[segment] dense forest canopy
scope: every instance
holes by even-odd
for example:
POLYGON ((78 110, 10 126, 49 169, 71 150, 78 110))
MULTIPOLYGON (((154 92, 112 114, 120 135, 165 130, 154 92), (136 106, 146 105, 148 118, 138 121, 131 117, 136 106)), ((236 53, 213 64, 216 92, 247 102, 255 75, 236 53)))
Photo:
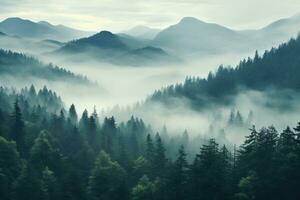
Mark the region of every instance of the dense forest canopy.
POLYGON ((265 91, 270 88, 279 89, 289 89, 299 91, 300 87, 300 82, 299 78, 300 70, 300 35, 296 39, 292 39, 287 43, 282 44, 277 48, 273 48, 269 51, 266 51, 261 57, 256 51, 254 58, 243 59, 236 68, 220 66, 215 74, 209 73, 208 77, 205 79, 197 77, 190 77, 186 78, 185 82, 181 84, 172 85, 161 90, 156 91, 148 100, 163 102, 169 105, 174 98, 183 98, 187 100, 196 108, 201 108, 211 103, 215 105, 217 103, 232 103, 231 97, 235 97, 240 91, 251 90, 265 91))
POLYGON ((119 199, 145 200, 220 199, 284 199, 295 200, 300 198, 298 187, 300 175, 299 171, 300 163, 300 123, 293 129, 288 127, 280 133, 272 126, 258 130, 253 127, 242 145, 232 149, 217 143, 215 139, 204 140, 197 153, 189 160, 187 151, 191 140, 186 132, 179 138, 167 133, 166 128, 160 132, 156 132, 141 119, 133 117, 126 122, 117 123, 114 117, 99 116, 96 110, 90 114, 85 110, 79 117, 74 104, 67 111, 56 93, 46 88, 36 91, 35 86, 19 91, 1 87, 0 95, 0 198, 4 200, 18 200, 29 196, 31 200, 68 199, 89 200, 104 199, 108 200, 119 199))

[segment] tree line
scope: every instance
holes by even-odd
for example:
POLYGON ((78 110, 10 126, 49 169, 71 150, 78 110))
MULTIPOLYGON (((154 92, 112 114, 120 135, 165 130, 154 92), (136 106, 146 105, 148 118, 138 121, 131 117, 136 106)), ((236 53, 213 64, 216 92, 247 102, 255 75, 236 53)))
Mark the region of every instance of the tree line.
POLYGON ((148 98, 148 102, 157 101, 164 103, 167 106, 173 106, 172 102, 178 98, 182 98, 189 101, 190 104, 196 109, 202 109, 211 106, 216 106, 216 104, 227 105, 232 103, 232 98, 241 91, 246 90, 251 90, 266 91, 270 89, 289 89, 299 91, 300 82, 298 77, 300 73, 300 35, 294 39, 291 39, 290 41, 268 51, 266 51, 260 56, 256 50, 254 57, 241 60, 239 64, 235 67, 220 65, 218 69, 215 73, 210 72, 207 78, 193 77, 187 77, 184 83, 169 86, 160 90, 156 91, 153 95, 148 98))
POLYGON ((45 64, 33 57, 28 56, 24 54, 14 52, 0 49, 0 75, 21 76, 19 77, 25 78, 34 77, 49 80, 54 80, 69 81, 87 85, 96 85, 85 77, 81 75, 77 75, 70 71, 55 65, 51 64, 45 64))
POLYGON ((128 121, 117 124, 114 117, 104 117, 102 121, 96 110, 89 114, 86 110, 79 117, 74 104, 66 111, 61 99, 52 91, 45 87, 37 92, 33 85, 29 89, 25 88, 21 92, 11 91, 1 87, 0 94, 0 199, 7 200, 17 200, 21 199, 40 200, 60 199, 101 200, 142 200, 227 199, 250 200, 255 199, 300 199, 300 193, 298 189, 300 178, 300 123, 294 128, 287 128, 279 133, 273 126, 258 130, 254 127, 250 129, 250 133, 241 146, 232 149, 220 144, 213 138, 203 142, 196 155, 189 159, 187 150, 189 146, 187 133, 177 141, 178 145, 175 153, 170 154, 170 148, 175 148, 168 143, 174 136, 164 136, 163 130, 159 133, 155 131, 141 119, 131 117, 128 121))

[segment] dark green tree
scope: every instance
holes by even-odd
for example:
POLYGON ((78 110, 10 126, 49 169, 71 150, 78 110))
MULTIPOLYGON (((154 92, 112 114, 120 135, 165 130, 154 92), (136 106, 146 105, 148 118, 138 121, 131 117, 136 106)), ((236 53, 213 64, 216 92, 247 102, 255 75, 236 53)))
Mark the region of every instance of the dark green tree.
POLYGON ((95 200, 113 200, 126 199, 127 193, 128 192, 124 191, 126 177, 126 173, 122 167, 116 162, 111 160, 109 155, 103 151, 101 151, 97 158, 93 169, 89 178, 89 182, 88 191, 90 199, 95 200))
POLYGON ((13 139, 16 143, 18 152, 20 152, 21 156, 24 155, 26 149, 25 145, 25 127, 22 115, 21 110, 19 106, 18 100, 17 98, 14 104, 14 110, 11 116, 11 126, 10 133, 11 139, 13 139))

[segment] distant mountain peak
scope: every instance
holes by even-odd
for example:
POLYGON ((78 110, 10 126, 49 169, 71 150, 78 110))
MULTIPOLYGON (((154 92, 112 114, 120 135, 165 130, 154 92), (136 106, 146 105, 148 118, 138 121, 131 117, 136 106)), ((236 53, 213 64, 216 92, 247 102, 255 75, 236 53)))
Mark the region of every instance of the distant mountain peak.
POLYGON ((151 46, 145 46, 147 47, 140 48, 133 51, 135 53, 145 53, 150 54, 148 53, 154 54, 167 55, 167 54, 163 49, 151 46))
POLYGON ((11 18, 7 18, 1 23, 35 23, 29 20, 25 19, 24 19, 17 17, 9 17, 11 18))
POLYGON ((53 26, 53 25, 46 21, 41 21, 37 23, 48 26, 53 26))
POLYGON ((91 37, 115 37, 115 36, 112 32, 104 30, 105 31, 102 31, 98 33, 91 37))
POLYGON ((184 17, 184 19, 183 17, 179 23, 200 23, 198 22, 202 23, 206 23, 194 17, 184 17))
POLYGON ((67 27, 62 28, 61 26, 55 26, 50 23, 46 21, 35 22, 30 20, 24 19, 17 17, 13 17, 3 20, 5 21, 0 22, 0 30, 8 34, 9 35, 15 35, 20 37, 38 39, 49 39, 67 41, 74 39, 83 37, 91 34, 91 33, 74 29, 67 27))
POLYGON ((0 31, 0 36, 8 36, 6 34, 0 31))

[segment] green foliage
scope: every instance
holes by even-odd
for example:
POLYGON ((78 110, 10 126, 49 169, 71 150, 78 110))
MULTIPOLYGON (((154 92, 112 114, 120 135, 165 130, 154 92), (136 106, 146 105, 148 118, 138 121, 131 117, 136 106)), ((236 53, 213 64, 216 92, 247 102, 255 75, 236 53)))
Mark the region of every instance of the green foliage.
POLYGON ((10 142, 0 136, 0 199, 7 200, 11 199, 12 191, 13 187, 13 183, 18 177, 19 176, 22 165, 22 163, 19 157, 19 154, 16 149, 16 145, 14 142, 10 142))
MULTIPOLYGON (((75 106, 71 106, 67 114, 64 108, 63 104, 57 95, 45 88, 37 92, 32 85, 29 89, 24 89, 19 93, 4 88, 0 88, 0 97, 1 119, 6 123, 0 123, 2 134, 0 138, 0 198, 4 200, 22 200, 27 197, 31 200, 49 199, 68 200, 116 200, 123 199, 180 200, 206 199, 225 200, 229 199, 258 200, 272 199, 277 200, 285 199, 294 200, 300 199, 299 185, 300 175, 300 123, 293 129, 288 127, 279 134, 273 126, 257 130, 253 127, 241 147, 236 149, 232 152, 224 145, 220 146, 213 138, 209 140, 201 146, 200 151, 196 156, 185 152, 191 145, 187 131, 181 136, 172 136, 163 128, 164 138, 157 133, 154 138, 150 127, 148 128, 141 119, 132 117, 125 123, 117 124, 114 117, 106 118, 101 123, 96 110, 90 115, 85 110, 78 124, 75 106), (189 161, 188 156, 194 157, 193 163, 189 161)), ((238 113, 234 111, 233 115, 235 120, 238 113)))
POLYGON ((137 185, 132 189, 132 200, 153 200, 154 186, 152 182, 151 182, 147 176, 143 176, 139 181, 137 185))
POLYGON ((97 158, 93 169, 89 178, 89 184, 88 189, 89 195, 91 199, 108 200, 116 200, 124 197, 124 189, 125 185, 124 185, 126 177, 126 173, 122 167, 115 161, 112 161, 109 155, 103 151, 101 151, 97 158))

